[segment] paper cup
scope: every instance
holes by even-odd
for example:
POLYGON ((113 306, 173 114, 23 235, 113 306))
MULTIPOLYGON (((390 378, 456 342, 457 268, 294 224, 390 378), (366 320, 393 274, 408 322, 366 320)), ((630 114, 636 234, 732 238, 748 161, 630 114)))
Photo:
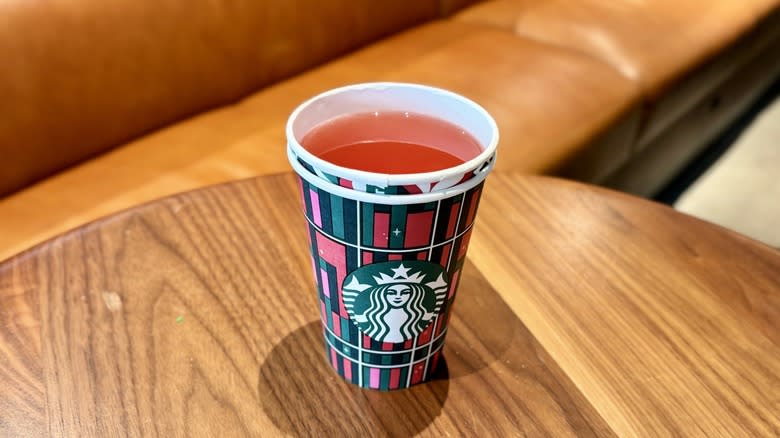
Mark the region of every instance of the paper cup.
POLYGON ((365 83, 334 89, 316 96, 300 105, 290 116, 286 129, 288 147, 295 159, 307 171, 328 182, 353 190, 381 194, 418 194, 443 191, 465 182, 483 173, 494 162, 498 140, 498 131, 495 121, 481 106, 463 96, 444 90, 423 85, 399 83, 365 83), (357 113, 385 111, 407 111, 431 116, 442 119, 462 128, 476 138, 482 147, 482 152, 474 158, 458 166, 432 172, 412 174, 385 174, 368 172, 342 167, 323 160, 312 154, 301 145, 300 140, 317 125, 340 116, 357 113))
POLYGON ((298 176, 310 247, 313 272, 317 287, 319 309, 328 361, 335 371, 347 381, 365 388, 384 390, 401 389, 428 380, 440 361, 461 271, 465 258, 485 179, 493 164, 467 181, 447 190, 415 195, 379 195, 345 188, 322 179, 305 169, 288 147, 288 158, 298 176))

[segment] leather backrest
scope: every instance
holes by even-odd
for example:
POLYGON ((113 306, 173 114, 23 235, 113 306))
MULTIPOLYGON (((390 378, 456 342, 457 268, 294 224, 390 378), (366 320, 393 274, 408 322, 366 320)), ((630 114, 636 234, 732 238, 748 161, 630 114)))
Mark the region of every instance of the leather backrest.
POLYGON ((485 0, 440 0, 439 2, 440 6, 439 11, 442 16, 446 16, 451 14, 457 11, 473 4, 481 2, 485 0))
POLYGON ((59 170, 150 131, 190 115, 237 100, 255 90, 295 74, 376 39, 452 11, 471 0, 56 0, 40 1, 12 0, 0 2, 0 197, 59 170))

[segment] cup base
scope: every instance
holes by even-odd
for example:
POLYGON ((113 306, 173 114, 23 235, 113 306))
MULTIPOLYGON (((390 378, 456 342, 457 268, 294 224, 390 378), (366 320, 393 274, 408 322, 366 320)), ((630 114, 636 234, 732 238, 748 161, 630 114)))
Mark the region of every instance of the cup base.
MULTIPOLYGON (((331 368, 345 381, 361 388, 379 391, 393 391, 407 389, 417 385, 440 379, 447 378, 446 365, 443 354, 443 348, 439 347, 430 357, 416 361, 412 361, 408 364, 396 367, 389 367, 373 366, 356 362, 339 352, 331 345, 327 336, 324 337, 325 356, 331 368)), ((420 346, 419 351, 427 346, 420 346)), ((365 352, 361 354, 373 354, 365 352)))

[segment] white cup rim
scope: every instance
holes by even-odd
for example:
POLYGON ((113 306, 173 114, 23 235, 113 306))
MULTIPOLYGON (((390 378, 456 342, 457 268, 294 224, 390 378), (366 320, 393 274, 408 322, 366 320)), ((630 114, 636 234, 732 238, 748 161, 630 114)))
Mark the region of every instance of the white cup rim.
POLYGON ((374 185, 380 187, 429 184, 471 171, 486 161, 495 153, 499 139, 499 133, 497 125, 492 116, 481 106, 475 102, 459 94, 443 89, 431 86, 419 84, 398 82, 369 82, 349 85, 329 90, 319 94, 307 100, 298 106, 291 114, 286 125, 286 132, 288 144, 299 157, 311 165, 329 174, 355 182, 374 185), (479 155, 457 166, 431 172, 403 174, 386 174, 358 170, 336 165, 320 158, 305 149, 294 135, 293 125, 300 114, 311 105, 321 99, 347 91, 377 88, 392 88, 408 88, 445 95, 471 107, 481 114, 490 126, 491 133, 489 143, 479 155))
POLYGON ((409 195, 382 195, 354 190, 334 184, 323 179, 305 169, 297 160, 292 150, 288 146, 287 150, 288 160, 296 174, 312 185, 320 189, 343 198, 363 202, 388 205, 396 205, 419 204, 438 201, 464 193, 482 183, 495 166, 495 161, 491 162, 486 170, 463 183, 443 191, 409 195))

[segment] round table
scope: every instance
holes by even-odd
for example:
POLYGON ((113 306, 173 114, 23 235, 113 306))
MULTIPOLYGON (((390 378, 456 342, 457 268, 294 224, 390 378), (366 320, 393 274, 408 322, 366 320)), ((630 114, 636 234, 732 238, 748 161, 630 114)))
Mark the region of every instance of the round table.
POLYGON ((442 361, 433 381, 407 390, 386 393, 360 389, 344 382, 330 369, 325 357, 296 183, 293 175, 274 175, 211 187, 152 202, 84 226, 0 264, 0 436, 132 436, 380 435, 594 435, 773 436, 780 430, 780 252, 726 230, 644 200, 598 188, 550 178, 497 173, 488 178, 442 361))

